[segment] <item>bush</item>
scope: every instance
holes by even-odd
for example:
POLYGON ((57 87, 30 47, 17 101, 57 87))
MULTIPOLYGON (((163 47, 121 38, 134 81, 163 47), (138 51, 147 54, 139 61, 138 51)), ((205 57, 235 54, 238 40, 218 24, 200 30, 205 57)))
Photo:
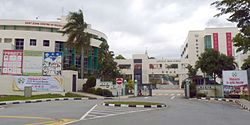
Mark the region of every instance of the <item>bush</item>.
POLYGON ((202 93, 198 93, 197 92, 196 97, 206 97, 206 94, 202 93))
POLYGON ((103 89, 102 92, 102 96, 109 97, 113 97, 113 95, 111 91, 106 89, 103 89))
POLYGON ((101 95, 102 97, 102 89, 101 88, 97 88, 95 92, 96 95, 101 95))
POLYGON ((90 88, 86 91, 89 93, 95 94, 96 89, 94 88, 90 88))
POLYGON ((96 78, 94 77, 89 77, 87 81, 86 80, 86 84, 85 85, 84 83, 82 88, 84 92, 87 92, 89 88, 92 88, 96 86, 96 78))

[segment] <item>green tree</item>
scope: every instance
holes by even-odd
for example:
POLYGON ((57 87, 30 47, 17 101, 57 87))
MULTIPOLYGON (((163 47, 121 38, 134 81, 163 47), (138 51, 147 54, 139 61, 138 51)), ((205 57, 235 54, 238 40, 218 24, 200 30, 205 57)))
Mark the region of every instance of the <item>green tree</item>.
POLYGON ((99 58, 99 72, 98 74, 101 79, 104 80, 114 81, 115 78, 119 76, 120 76, 119 70, 117 68, 117 64, 114 60, 114 55, 113 51, 109 51, 109 45, 108 45, 106 40, 103 40, 102 44, 100 45, 99 58))
POLYGON ((211 5, 215 5, 215 7, 221 12, 217 14, 214 16, 218 17, 225 14, 230 14, 228 21, 237 23, 237 27, 241 29, 240 30, 241 32, 237 34, 235 38, 233 39, 234 45, 234 46, 238 47, 236 52, 243 51, 243 53, 245 53, 250 50, 250 1, 248 0, 220 0, 212 3, 211 5))
POLYGON ((68 47, 76 49, 78 53, 81 53, 81 78, 83 78, 84 72, 84 56, 85 52, 87 55, 90 47, 90 42, 91 34, 84 32, 87 27, 87 23, 84 21, 84 17, 81 9, 77 12, 70 12, 67 17, 67 23, 63 28, 63 32, 62 30, 63 35, 67 35, 68 37, 66 44, 68 47))
POLYGON ((227 56, 224 54, 219 53, 219 52, 212 49, 208 49, 203 53, 202 53, 200 57, 199 57, 197 62, 196 63, 196 67, 201 69, 202 72, 205 73, 210 76, 213 77, 214 80, 214 82, 217 77, 222 78, 222 70, 232 70, 236 68, 236 63, 234 61, 234 57, 228 56, 227 56))
POLYGON ((241 67, 242 70, 246 70, 250 68, 250 56, 248 56, 248 58, 244 60, 244 62, 241 67))
POLYGON ((188 76, 191 78, 196 76, 197 74, 198 69, 195 67, 194 69, 192 65, 188 64, 188 66, 186 67, 188 70, 188 76))
POLYGON ((121 55, 119 55, 114 58, 116 59, 127 59, 121 55))

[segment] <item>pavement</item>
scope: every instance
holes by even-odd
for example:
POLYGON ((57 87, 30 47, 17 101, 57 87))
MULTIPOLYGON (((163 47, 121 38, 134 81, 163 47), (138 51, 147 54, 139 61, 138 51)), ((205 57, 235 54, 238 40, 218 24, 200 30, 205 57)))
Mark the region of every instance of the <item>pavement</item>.
MULTIPOLYGON (((61 125, 113 125, 117 124, 122 125, 134 124, 139 125, 161 125, 166 124, 175 125, 179 125, 183 124, 188 125, 212 125, 210 124, 219 125, 249 125, 250 112, 243 109, 239 106, 234 103, 227 102, 194 100, 185 99, 181 96, 169 95, 171 96, 159 96, 147 97, 129 98, 125 98, 119 99, 125 101, 144 101, 164 103, 168 106, 164 108, 151 108, 149 109, 145 108, 115 107, 111 107, 100 105, 104 102, 110 100, 104 100, 100 99, 94 100, 77 100, 71 101, 67 100, 63 101, 45 102, 14 105, 7 105, 0 109, 0 125, 61 125)), ((118 99, 112 99, 118 101, 118 99)))

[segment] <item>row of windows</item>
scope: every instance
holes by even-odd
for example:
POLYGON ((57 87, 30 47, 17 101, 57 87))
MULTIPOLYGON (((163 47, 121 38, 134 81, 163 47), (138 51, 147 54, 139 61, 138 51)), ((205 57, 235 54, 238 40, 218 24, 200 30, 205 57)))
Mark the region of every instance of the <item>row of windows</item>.
POLYGON ((0 30, 16 30, 31 31, 36 31, 51 32, 58 32, 59 29, 57 28, 50 28, 42 27, 28 26, 14 26, 0 25, 0 30))

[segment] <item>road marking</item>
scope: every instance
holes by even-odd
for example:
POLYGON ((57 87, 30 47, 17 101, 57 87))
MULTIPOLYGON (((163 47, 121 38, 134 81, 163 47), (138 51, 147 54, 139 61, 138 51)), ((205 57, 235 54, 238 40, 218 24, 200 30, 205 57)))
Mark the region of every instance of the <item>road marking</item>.
POLYGON ((51 120, 52 118, 41 117, 27 116, 0 116, 0 118, 6 118, 19 119, 36 119, 47 120, 51 120))
POLYGON ((175 98, 175 96, 173 96, 170 98, 171 100, 175 98))
POLYGON ((82 120, 93 110, 94 110, 94 109, 97 105, 98 104, 95 105, 87 112, 79 119, 82 120))
POLYGON ((25 125, 43 125, 41 124, 48 125, 60 125, 64 123, 71 122, 69 121, 73 121, 76 119, 62 119, 56 120, 57 119, 50 121, 42 122, 27 124, 25 125))

